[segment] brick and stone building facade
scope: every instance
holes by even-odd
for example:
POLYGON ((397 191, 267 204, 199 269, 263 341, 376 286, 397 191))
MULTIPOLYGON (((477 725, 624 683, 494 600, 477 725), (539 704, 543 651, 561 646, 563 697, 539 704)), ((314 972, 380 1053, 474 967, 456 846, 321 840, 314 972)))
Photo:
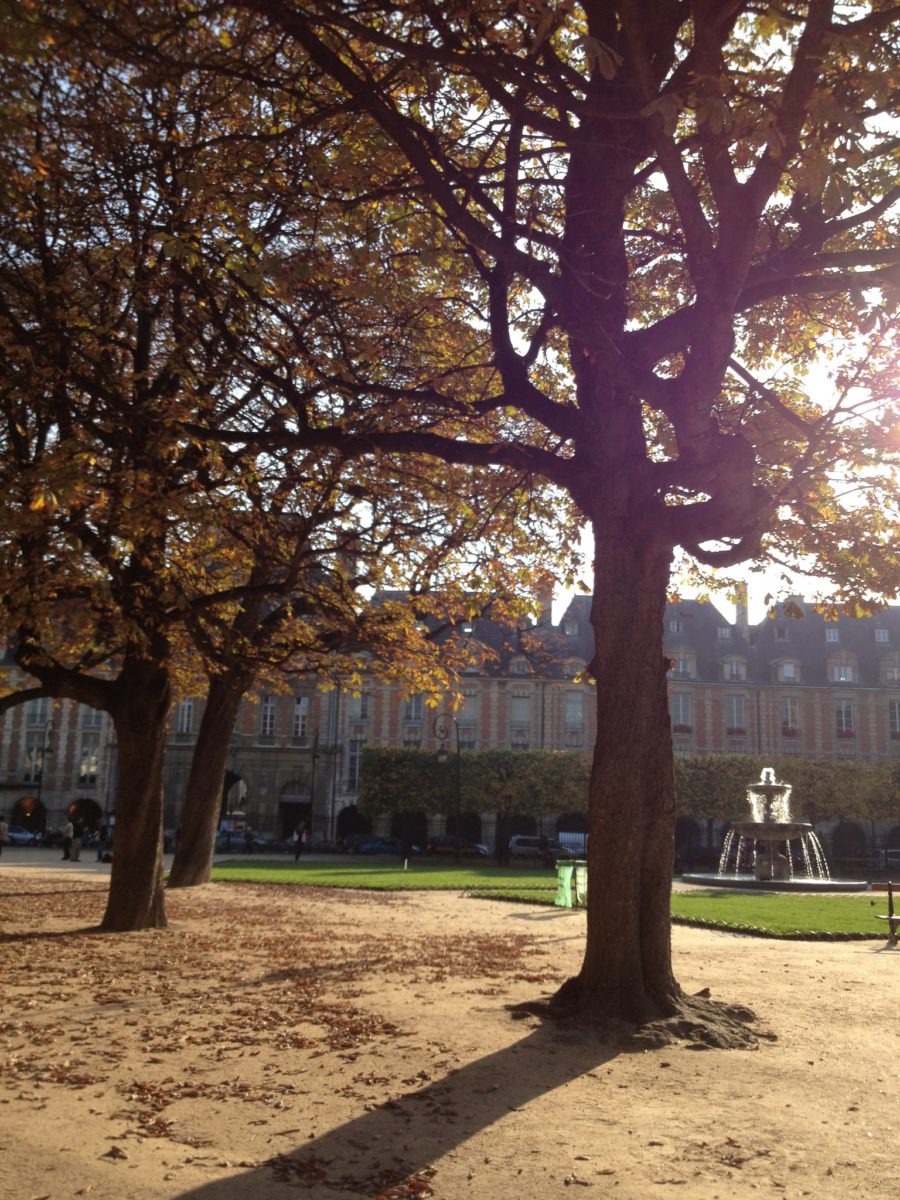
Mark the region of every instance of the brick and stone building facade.
MULTIPOLYGON (((889 607, 873 617, 828 621, 796 596, 752 626, 742 606, 730 621, 713 604, 687 600, 667 608, 664 647, 670 660, 670 709, 676 754, 741 753, 781 758, 793 754, 819 759, 900 760, 900 607, 889 607)), ((223 810, 242 809, 256 830, 281 838, 303 820, 316 836, 330 840, 353 824, 363 746, 404 746, 436 751, 435 713, 418 697, 365 676, 360 694, 319 690, 310 682, 282 692, 261 692, 244 700, 231 744, 223 810)), ((555 624, 546 605, 541 621, 526 631, 513 631, 480 619, 455 630, 483 650, 480 665, 461 677, 456 717, 461 750, 504 748, 589 751, 595 738, 593 684, 580 678, 592 655, 589 597, 575 597, 555 624)), ((12 823, 52 828, 74 804, 89 823, 115 808, 117 785, 115 734, 108 716, 68 701, 36 700, 0 716, 0 808, 12 823)), ((187 697, 173 711, 167 756, 165 807, 167 828, 176 828, 203 702, 187 697)), ((16 669, 7 664, 7 673, 16 683, 16 669)))

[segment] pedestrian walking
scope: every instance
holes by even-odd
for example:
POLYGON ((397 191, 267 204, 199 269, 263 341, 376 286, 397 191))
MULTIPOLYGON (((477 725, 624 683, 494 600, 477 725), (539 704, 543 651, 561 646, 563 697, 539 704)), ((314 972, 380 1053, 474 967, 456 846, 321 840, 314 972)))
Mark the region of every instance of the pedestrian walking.
POLYGON ((61 827, 62 837, 62 850, 63 848, 62 861, 70 860, 72 845, 74 834, 74 828, 72 820, 67 818, 61 827))

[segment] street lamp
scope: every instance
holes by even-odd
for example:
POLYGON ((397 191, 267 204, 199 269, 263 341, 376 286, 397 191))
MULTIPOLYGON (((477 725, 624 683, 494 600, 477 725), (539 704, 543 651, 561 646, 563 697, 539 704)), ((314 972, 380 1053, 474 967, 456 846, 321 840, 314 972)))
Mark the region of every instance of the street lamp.
POLYGON ((461 752, 459 723, 454 715, 447 713, 438 713, 434 720, 433 727, 433 734, 441 743, 436 753, 437 761, 443 765, 449 761, 449 754, 445 742, 449 739, 451 725, 455 733, 455 811, 456 833, 459 837, 461 833, 461 811, 462 807, 461 790, 461 752))
POLYGON ((42 738, 40 748, 40 768, 37 773, 38 779, 37 800, 40 805, 45 770, 47 764, 46 760, 52 747, 52 743, 54 728, 54 723, 52 719, 44 725, 42 738))

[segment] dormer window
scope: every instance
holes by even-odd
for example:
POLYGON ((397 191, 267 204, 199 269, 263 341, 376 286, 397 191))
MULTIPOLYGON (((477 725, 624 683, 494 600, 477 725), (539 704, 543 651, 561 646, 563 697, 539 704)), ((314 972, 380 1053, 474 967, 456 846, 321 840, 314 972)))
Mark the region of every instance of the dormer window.
POLYGON ((829 643, 839 643, 839 632, 838 627, 831 625, 825 627, 825 640, 829 643))
POLYGON ((787 661, 780 664, 778 668, 778 677, 782 682, 795 683, 799 681, 799 672, 797 664, 791 661, 787 661))
POLYGON ((682 620, 678 618, 673 618, 669 620, 668 625, 669 631, 673 633, 681 633, 684 629, 684 625, 682 620))
POLYGON ((876 628, 874 632, 876 643, 883 644, 888 644, 890 641, 890 635, 888 630, 883 628, 876 628))
POLYGON ((775 628, 775 640, 780 641, 788 641, 788 630, 786 625, 778 624, 775 628))
POLYGON ((673 660, 672 677, 682 679, 693 679, 695 676, 695 661, 694 656, 684 653, 676 652, 673 660))
POLYGON ((741 659, 728 659, 723 664, 723 675, 726 680, 737 681, 745 680, 747 675, 746 662, 741 659))
POLYGON ((573 618, 566 618, 563 623, 563 630, 565 635, 569 637, 577 636, 579 632, 579 625, 577 620, 573 618))
POLYGON ((527 660, 524 658, 516 658, 511 661, 510 668, 510 673, 516 675, 527 675, 529 672, 529 666, 527 660))
POLYGON ((851 665, 845 664, 833 664, 832 669, 832 680, 835 682, 849 683, 854 681, 854 669, 851 665))
POLYGON ((718 640, 731 640, 732 629, 728 626, 717 626, 717 636, 718 640))

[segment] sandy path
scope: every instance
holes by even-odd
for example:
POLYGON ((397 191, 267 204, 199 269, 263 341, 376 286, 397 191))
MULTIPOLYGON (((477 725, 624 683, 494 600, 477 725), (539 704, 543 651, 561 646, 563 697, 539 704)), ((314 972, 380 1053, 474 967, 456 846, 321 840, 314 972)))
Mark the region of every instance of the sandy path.
POLYGON ((89 932, 103 911, 105 881, 51 870, 6 869, 0 862, 0 937, 3 960, 0 1027, 0 1196, 16 1200, 195 1198, 199 1200, 420 1196, 542 1200, 585 1190, 597 1198, 707 1200, 763 1196, 900 1198, 897 1115, 900 1110, 900 953, 881 942, 777 943, 685 928, 674 930, 677 975, 685 988, 751 1006, 778 1039, 751 1051, 703 1051, 683 1046, 619 1053, 589 1035, 510 1017, 506 1004, 547 993, 579 964, 584 914, 472 900, 449 894, 384 895, 215 884, 169 896, 170 930, 111 936, 89 932))

